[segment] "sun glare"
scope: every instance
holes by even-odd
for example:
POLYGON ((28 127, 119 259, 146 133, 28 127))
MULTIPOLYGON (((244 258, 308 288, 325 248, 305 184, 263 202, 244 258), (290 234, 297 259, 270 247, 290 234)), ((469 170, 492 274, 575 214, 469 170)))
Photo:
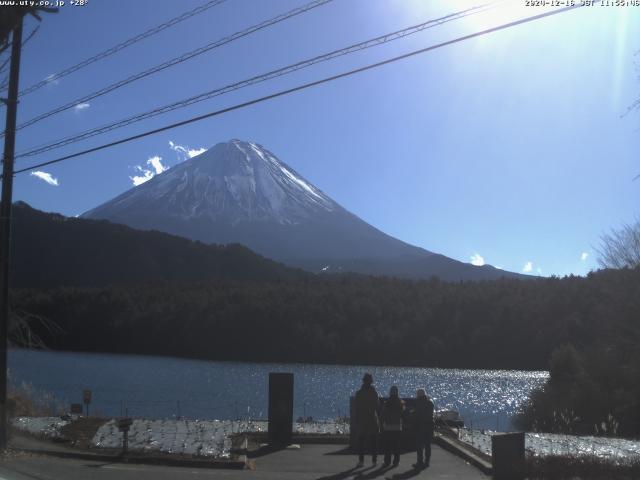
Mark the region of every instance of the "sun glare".
POLYGON ((545 6, 530 7, 526 6, 524 0, 501 0, 484 2, 475 0, 458 0, 450 3, 451 7, 455 7, 457 11, 462 10, 473 9, 469 13, 462 21, 475 30, 482 30, 529 17, 557 9, 545 6))
POLYGON ((471 0, 462 0, 427 2, 420 0, 409 0, 403 3, 405 13, 413 19, 422 21, 427 18, 446 15, 461 12, 467 12, 460 22, 471 32, 478 31, 514 21, 519 19, 553 10, 551 7, 527 7, 523 0, 499 0, 493 1, 471 0))

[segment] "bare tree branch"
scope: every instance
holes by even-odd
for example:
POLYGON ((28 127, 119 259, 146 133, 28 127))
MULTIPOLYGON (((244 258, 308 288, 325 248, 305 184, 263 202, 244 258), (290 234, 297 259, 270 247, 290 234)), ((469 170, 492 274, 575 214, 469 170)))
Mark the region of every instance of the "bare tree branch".
POLYGON ((621 228, 602 235, 600 246, 596 249, 599 255, 598 263, 604 268, 615 268, 615 269, 640 267, 640 220, 636 220, 635 222, 625 225, 621 228))
POLYGON ((54 322, 37 315, 32 314, 21 310, 16 311, 12 311, 9 324, 8 339, 11 346, 42 349, 46 349, 47 345, 40 335, 35 332, 36 326, 38 330, 45 332, 48 335, 53 336, 64 331, 54 322))

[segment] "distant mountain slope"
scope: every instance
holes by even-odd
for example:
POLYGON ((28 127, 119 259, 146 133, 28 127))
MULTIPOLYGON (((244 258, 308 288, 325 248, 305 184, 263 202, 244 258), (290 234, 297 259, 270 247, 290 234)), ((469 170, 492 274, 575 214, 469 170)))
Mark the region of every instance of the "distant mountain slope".
POLYGON ((204 153, 185 162, 124 193, 110 201, 81 215, 86 218, 101 218, 143 229, 155 229, 210 243, 241 243, 270 258, 292 262, 309 258, 326 258, 391 257, 403 255, 428 256, 430 252, 407 244, 381 232, 344 209, 267 150, 256 144, 233 140, 227 143, 220 143, 204 153))
POLYGON ((187 282, 217 280, 246 281, 273 281, 307 277, 307 273, 284 266, 260 256, 241 245, 215 246, 201 243, 155 231, 141 231, 109 222, 67 217, 36 210, 19 201, 14 207, 11 272, 14 287, 101 286, 116 283, 130 283, 176 281, 187 282))
POLYGON ((456 282, 461 280, 468 281, 496 280, 503 277, 511 278, 530 279, 534 277, 501 270, 489 265, 475 266, 455 260, 440 254, 433 254, 425 257, 407 256, 388 258, 364 258, 345 260, 340 262, 330 259, 318 259, 296 262, 297 266, 309 271, 317 271, 329 274, 333 273, 356 272, 366 275, 381 276, 391 276, 415 280, 436 277, 443 281, 451 281, 456 282))
POLYGON ((413 278, 429 278, 434 275, 444 280, 479 280, 518 275, 488 266, 480 268, 444 257, 401 241, 378 230, 345 209, 262 146, 249 142, 233 140, 222 143, 83 214, 85 218, 104 219, 142 229, 154 229, 209 243, 240 243, 267 257, 316 272, 326 271, 337 272, 350 271, 369 274, 399 276, 413 278))

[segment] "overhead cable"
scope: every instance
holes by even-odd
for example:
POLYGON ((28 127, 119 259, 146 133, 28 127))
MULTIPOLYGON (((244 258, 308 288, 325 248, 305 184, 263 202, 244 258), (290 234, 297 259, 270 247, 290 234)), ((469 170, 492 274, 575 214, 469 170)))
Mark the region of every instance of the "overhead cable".
POLYGON ((36 155, 74 143, 162 114, 238 90, 253 85, 295 72, 319 63, 406 37, 430 28, 486 10, 487 5, 481 5, 445 16, 361 42, 308 59, 234 83, 212 90, 142 113, 68 137, 18 153, 15 158, 21 158, 36 155))
POLYGON ((440 43, 348 71, 281 91, 205 114, 141 133, 68 155, 20 169, 15 171, 16 174, 47 166, 84 155, 129 142, 155 134, 243 108, 313 87, 339 79, 351 76, 424 53, 488 34, 562 13, 582 7, 583 5, 578 4, 527 17, 440 43))
POLYGON ((138 42, 154 35, 187 19, 199 14, 226 1, 227 0, 211 0, 199 6, 150 29, 116 45, 109 48, 59 72, 51 75, 43 80, 28 87, 19 92, 19 96, 27 95, 41 88, 51 82, 71 74, 87 66, 114 54, 138 42))
MULTIPOLYGON (((22 42, 23 49, 27 44, 35 35, 39 29, 40 25, 36 25, 36 26, 22 42)), ((4 73, 8 66, 11 59, 10 54, 0 66, 0 75, 4 73)), ((8 76, 0 82, 0 89, 6 89, 8 86, 9 80, 8 76)), ((4 132, 2 131, 0 136, 4 136, 4 132)))
POLYGON ((109 85, 89 94, 62 105, 28 120, 18 125, 17 130, 27 127, 47 118, 62 112, 73 108, 80 104, 88 102, 122 87, 161 71, 184 62, 214 49, 222 46, 303 13, 331 2, 335 0, 315 0, 309 3, 252 26, 180 55, 155 66, 130 76, 124 79, 109 85))

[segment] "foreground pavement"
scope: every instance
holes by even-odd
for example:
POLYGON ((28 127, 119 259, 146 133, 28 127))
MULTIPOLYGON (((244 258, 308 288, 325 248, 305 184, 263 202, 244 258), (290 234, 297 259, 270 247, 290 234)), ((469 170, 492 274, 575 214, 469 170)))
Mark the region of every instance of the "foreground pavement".
POLYGON ((0 480, 84 480, 121 479, 125 480, 170 479, 228 479, 259 480, 282 479, 319 480, 420 479, 436 479, 485 480, 489 478, 475 468, 456 456, 434 445, 430 468, 421 471, 411 468, 416 456, 411 453, 403 454, 399 466, 389 469, 371 465, 368 458, 364 468, 355 469, 356 456, 343 453, 343 445, 307 445, 275 451, 256 451, 250 460, 253 470, 228 470, 131 464, 79 459, 67 459, 17 452, 9 454, 0 460, 0 480))

